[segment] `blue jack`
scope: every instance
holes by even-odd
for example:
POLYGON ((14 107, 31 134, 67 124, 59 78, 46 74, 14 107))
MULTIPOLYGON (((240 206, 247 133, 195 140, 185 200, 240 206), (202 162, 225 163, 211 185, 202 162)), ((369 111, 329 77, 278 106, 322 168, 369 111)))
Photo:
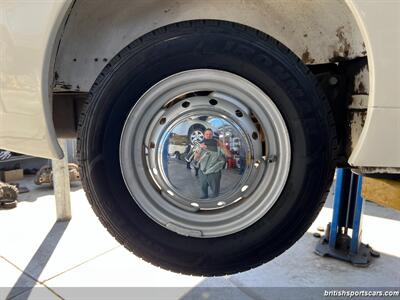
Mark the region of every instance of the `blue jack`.
POLYGON ((369 265, 373 257, 379 257, 379 253, 375 251, 368 245, 361 243, 362 229, 362 218, 364 201, 361 195, 362 181, 362 176, 355 174, 349 169, 345 169, 339 168, 336 173, 336 185, 333 206, 333 215, 332 222, 327 225, 325 235, 322 236, 315 249, 315 253, 321 256, 328 256, 349 262, 356 266, 365 267, 369 265))

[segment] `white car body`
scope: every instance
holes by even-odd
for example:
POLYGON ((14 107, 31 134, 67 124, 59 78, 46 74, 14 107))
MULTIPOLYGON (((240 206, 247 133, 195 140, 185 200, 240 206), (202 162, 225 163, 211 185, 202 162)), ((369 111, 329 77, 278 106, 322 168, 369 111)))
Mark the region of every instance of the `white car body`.
POLYGON ((193 0, 183 1, 156 0, 152 1, 115 1, 111 4, 106 0, 90 1, 77 0, 30 2, 16 0, 0 2, 0 148, 47 158, 61 158, 63 154, 58 144, 56 132, 57 126, 53 120, 52 112, 58 97, 63 97, 70 93, 87 93, 109 60, 132 41, 156 28, 179 21, 197 19, 218 19, 236 22, 258 29, 272 36, 287 46, 308 65, 326 63, 338 56, 344 60, 367 56, 369 72, 365 73, 363 80, 368 86, 368 96, 362 97, 360 106, 367 109, 365 123, 354 122, 350 138, 353 142, 351 155, 347 158, 350 165, 373 172, 400 173, 400 51, 400 1, 367 1, 363 0, 333 1, 270 1, 266 0, 202 1, 193 0))

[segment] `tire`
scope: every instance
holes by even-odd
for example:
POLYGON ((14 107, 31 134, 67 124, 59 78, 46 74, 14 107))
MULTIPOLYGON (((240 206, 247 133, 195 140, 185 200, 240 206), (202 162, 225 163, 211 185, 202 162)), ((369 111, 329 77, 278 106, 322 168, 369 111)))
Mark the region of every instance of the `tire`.
MULTIPOLYGON (((135 254, 157 266, 180 273, 209 276, 230 274, 254 268, 278 256, 292 245, 304 234, 319 212, 328 193, 333 176, 336 154, 336 132, 333 116, 327 100, 317 85, 316 80, 306 66, 287 48, 272 38, 254 29, 229 22, 217 21, 190 21, 170 25, 152 32, 133 42, 108 63, 92 87, 78 126, 78 155, 82 172, 82 181, 88 199, 101 222, 118 241, 135 254), (122 136, 135 103, 150 89, 165 79, 192 70, 208 70, 212 73, 225 72, 249 82, 269 97, 281 116, 290 140, 287 174, 281 176, 282 189, 277 191, 276 198, 265 213, 245 228, 229 233, 229 229, 223 234, 206 237, 200 237, 161 225, 143 207, 144 203, 152 200, 143 196, 153 192, 151 188, 144 189, 137 181, 129 182, 123 173, 122 136), (135 185, 134 192, 129 188, 131 184, 135 185)), ((127 169, 134 174, 145 171, 133 167, 127 169)), ((143 125, 133 128, 133 134, 137 134, 143 125)), ((257 188, 268 185, 262 178, 257 188)), ((151 180, 144 176, 140 176, 140 180, 151 180)), ((257 193, 248 195, 250 201, 257 193)), ((141 161, 140 156, 135 156, 135 161, 141 161)), ((155 115, 144 116, 154 120, 155 115)))

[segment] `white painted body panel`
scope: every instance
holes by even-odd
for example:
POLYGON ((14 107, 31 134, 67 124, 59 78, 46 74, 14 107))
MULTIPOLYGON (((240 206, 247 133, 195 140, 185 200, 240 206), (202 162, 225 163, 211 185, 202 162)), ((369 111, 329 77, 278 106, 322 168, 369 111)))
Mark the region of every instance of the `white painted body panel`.
POLYGON ((51 115, 51 96, 50 87, 52 80, 52 60, 57 33, 66 11, 67 7, 66 1, 20 1, 1 1, 0 7, 0 148, 41 157, 54 158, 62 158, 62 151, 57 142, 51 115))
POLYGON ((400 140, 399 129, 400 111, 399 60, 400 46, 400 1, 388 1, 349 0, 345 3, 341 1, 306 1, 307 6, 299 6, 298 1, 265 1, 259 0, 237 1, 208 1, 206 9, 203 1, 160 1, 156 0, 142 1, 119 1, 112 4, 104 0, 76 2, 64 31, 63 25, 72 1, 68 0, 36 2, 17 1, 0 2, 0 148, 43 157, 58 158, 63 154, 56 140, 51 114, 51 92, 50 87, 53 82, 53 65, 58 73, 59 80, 71 85, 73 90, 88 91, 105 64, 103 58, 110 59, 134 39, 156 28, 171 23, 190 19, 213 18, 238 22, 261 30, 275 37, 286 45, 307 63, 319 63, 328 62, 334 52, 341 56, 350 38, 352 44, 347 54, 350 59, 367 50, 369 64, 370 86, 367 119, 361 136, 349 160, 354 166, 400 168, 400 140), (342 16, 339 12, 347 10, 355 18, 343 20, 346 41, 338 41, 337 26, 342 16), (103 9, 93 17, 90 7, 103 2, 103 9), (135 18, 123 7, 128 4, 137 6, 129 10, 135 14, 135 18), (73 58, 79 58, 78 64, 85 68, 76 68, 73 64, 73 58), (88 30, 88 25, 108 26, 88 30), (325 36, 332 37, 338 48, 330 44, 331 40, 325 36), (104 31, 113 39, 104 39, 104 31), (117 10, 121 13, 116 17, 111 13, 117 10), (81 46, 85 38, 90 41, 81 46), (59 45, 60 33, 64 34, 59 45), (334 6, 341 7, 337 12, 334 6), (310 18, 319 15, 320 19, 310 18))
POLYGON ((369 76, 369 96, 367 118, 359 140, 349 159, 349 163, 354 166, 373 167, 385 167, 400 168, 400 162, 400 1, 392 0, 381 1, 361 0, 353 0, 348 2, 363 35, 368 54, 369 76))

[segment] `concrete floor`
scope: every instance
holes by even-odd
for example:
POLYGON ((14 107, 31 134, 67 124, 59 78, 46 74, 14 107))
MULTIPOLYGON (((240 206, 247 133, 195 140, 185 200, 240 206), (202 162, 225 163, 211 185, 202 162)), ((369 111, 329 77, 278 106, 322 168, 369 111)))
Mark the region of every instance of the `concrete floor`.
POLYGON ((332 219, 331 195, 317 219, 307 232, 293 247, 271 262, 252 270, 231 276, 207 278, 180 275, 157 268, 136 257, 116 242, 102 226, 92 211, 79 184, 72 186, 72 207, 73 217, 70 222, 55 223, 55 202, 52 190, 44 186, 36 187, 30 182, 33 178, 26 178, 23 184, 32 190, 28 193, 20 195, 18 207, 12 210, 0 210, 0 299, 157 299, 321 299, 325 289, 333 287, 400 287, 400 213, 368 202, 365 207, 363 242, 370 244, 374 249, 381 252, 381 257, 374 260, 369 268, 357 268, 343 262, 317 256, 313 252, 317 240, 312 234, 317 231, 317 226, 324 226, 332 219), (306 287, 322 287, 312 289, 306 287))

